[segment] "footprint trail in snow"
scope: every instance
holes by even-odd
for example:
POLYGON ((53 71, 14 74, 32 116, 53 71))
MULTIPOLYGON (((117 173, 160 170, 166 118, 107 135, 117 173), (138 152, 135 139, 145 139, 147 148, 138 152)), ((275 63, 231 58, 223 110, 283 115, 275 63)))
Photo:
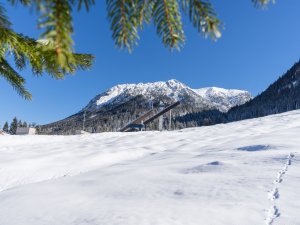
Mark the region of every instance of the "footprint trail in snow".
POLYGON ((268 225, 272 225, 275 219, 280 216, 280 214, 279 210, 276 205, 276 200, 279 199, 280 195, 279 192, 280 184, 282 183, 284 175, 285 175, 288 170, 288 167, 292 164, 292 160, 295 154, 291 153, 287 156, 286 162, 281 170, 278 171, 277 176, 273 183, 273 188, 272 190, 268 192, 268 199, 272 202, 272 206, 271 207, 267 212, 267 216, 265 220, 265 224, 268 225))

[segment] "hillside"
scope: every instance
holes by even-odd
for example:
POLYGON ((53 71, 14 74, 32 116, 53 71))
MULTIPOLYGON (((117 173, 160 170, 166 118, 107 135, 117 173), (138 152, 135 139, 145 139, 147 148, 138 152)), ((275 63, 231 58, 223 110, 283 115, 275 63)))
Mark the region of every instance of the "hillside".
POLYGON ((176 225, 228 225, 279 224, 294 225, 299 224, 300 218, 298 210, 300 206, 300 168, 299 153, 300 111, 292 111, 287 113, 226 124, 166 132, 110 133, 92 134, 77 136, 0 136, 0 224, 7 225, 100 225, 176 225))
POLYGON ((229 109, 226 113, 219 110, 208 110, 188 113, 175 118, 177 124, 181 124, 181 127, 192 127, 230 122, 253 118, 256 118, 285 112, 298 109, 300 108, 300 90, 299 86, 300 80, 300 61, 295 64, 284 74, 268 87, 265 91, 243 104, 238 104, 229 109))
POLYGON ((228 121, 235 121, 239 120, 259 117, 274 114, 280 113, 300 108, 300 89, 299 85, 300 81, 300 61, 296 63, 284 74, 276 81, 269 86, 266 90, 245 104, 238 106, 234 107, 228 111, 228 121))

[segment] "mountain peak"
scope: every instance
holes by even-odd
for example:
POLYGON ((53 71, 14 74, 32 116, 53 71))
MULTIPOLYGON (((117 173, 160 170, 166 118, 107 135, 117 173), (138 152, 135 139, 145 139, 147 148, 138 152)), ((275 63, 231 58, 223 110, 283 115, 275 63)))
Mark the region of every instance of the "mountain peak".
POLYGON ((183 83, 175 79, 171 79, 165 82, 169 84, 171 85, 172 84, 174 85, 179 84, 183 84, 183 83))

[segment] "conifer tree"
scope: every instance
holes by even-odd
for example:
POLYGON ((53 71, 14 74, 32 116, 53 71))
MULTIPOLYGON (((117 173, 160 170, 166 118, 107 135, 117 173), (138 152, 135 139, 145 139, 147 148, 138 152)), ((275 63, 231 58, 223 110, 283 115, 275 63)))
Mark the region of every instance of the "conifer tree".
POLYGON ((12 123, 11 121, 9 133, 13 135, 16 134, 17 127, 18 125, 18 121, 16 117, 14 117, 12 123))
POLYGON ((23 124, 21 120, 19 120, 17 126, 18 127, 23 127, 23 124))
POLYGON ((8 122, 5 122, 4 126, 3 127, 3 131, 7 133, 9 132, 9 127, 8 122))
POLYGON ((28 126, 28 127, 32 127, 33 128, 37 127, 37 125, 34 121, 33 123, 29 123, 28 126))
MULTIPOLYGON (((92 66, 93 56, 89 54, 78 54, 74 52, 72 35, 73 33, 73 21, 72 14, 73 10, 85 8, 87 11, 95 4, 96 0, 6 0, 13 5, 19 4, 31 9, 35 9, 39 17, 38 27, 43 30, 39 40, 33 39, 17 32, 12 29, 11 23, 6 14, 5 8, 0 4, 0 76, 4 77, 20 95, 27 99, 31 99, 31 95, 24 86, 26 80, 18 73, 28 65, 31 67, 33 74, 38 75, 46 73, 53 77, 58 79, 63 78, 66 74, 73 73, 80 69, 86 70, 92 66), (15 66, 11 64, 11 55, 15 66)), ((162 43, 169 49, 180 49, 185 41, 185 36, 182 24, 182 13, 188 16, 189 20, 198 32, 215 39, 221 36, 220 29, 221 24, 212 5, 209 0, 106 0, 107 16, 111 24, 112 37, 117 47, 121 48, 125 48, 131 51, 136 46, 139 39, 139 33, 143 28, 145 24, 154 23, 158 36, 162 39, 162 43)), ((264 6, 272 0, 250 0, 257 6, 264 6)))

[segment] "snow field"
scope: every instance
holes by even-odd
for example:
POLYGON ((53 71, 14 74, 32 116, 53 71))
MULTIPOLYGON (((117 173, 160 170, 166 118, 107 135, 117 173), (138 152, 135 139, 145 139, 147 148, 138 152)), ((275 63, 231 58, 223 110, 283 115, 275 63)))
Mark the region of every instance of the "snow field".
POLYGON ((168 132, 109 133, 75 136, 0 136, 0 225, 7 225, 137 225, 250 225, 267 224, 298 225, 300 220, 299 212, 300 206, 299 139, 300 125, 300 111, 293 111, 288 113, 227 124, 168 132))

